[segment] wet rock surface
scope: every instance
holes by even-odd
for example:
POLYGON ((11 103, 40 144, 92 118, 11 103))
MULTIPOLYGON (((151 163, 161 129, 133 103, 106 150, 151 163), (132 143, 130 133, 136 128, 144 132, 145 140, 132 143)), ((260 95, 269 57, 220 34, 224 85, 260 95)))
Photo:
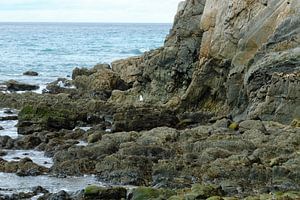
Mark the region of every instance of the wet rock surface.
POLYGON ((38 76, 39 75, 38 72, 32 71, 27 71, 23 73, 23 75, 28 76, 38 76))
POLYGON ((11 92, 24 91, 30 91, 39 89, 39 86, 38 85, 34 85, 23 83, 13 80, 10 80, 5 83, 6 87, 6 91, 7 90, 11 92))

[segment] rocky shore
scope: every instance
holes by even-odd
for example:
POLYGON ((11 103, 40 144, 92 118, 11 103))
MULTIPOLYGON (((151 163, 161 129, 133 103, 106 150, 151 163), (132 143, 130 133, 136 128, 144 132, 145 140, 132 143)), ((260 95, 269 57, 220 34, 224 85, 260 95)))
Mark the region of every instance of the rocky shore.
MULTIPOLYGON (((18 93, 18 91, 35 90, 38 86, 24 84, 12 81, 2 84, 0 95, 0 107, 6 109, 0 119, 5 122, 17 120, 17 138, 5 133, 6 126, 0 130, 0 173, 15 174, 20 177, 55 177, 59 178, 93 176, 97 179, 95 183, 82 186, 81 190, 71 191, 49 191, 46 185, 19 192, 0 187, 0 199, 8 200, 19 199, 62 200, 67 199, 122 199, 135 200, 152 199, 185 200, 208 199, 212 200, 257 199, 300 199, 300 14, 300 4, 298 0, 263 0, 259 1, 233 0, 220 1, 214 0, 187 0, 180 3, 173 27, 166 39, 164 46, 140 56, 116 61, 111 64, 99 64, 91 69, 75 68, 71 79, 62 78, 48 85, 41 95, 33 92, 18 93), (30 155, 10 160, 5 159, 8 153, 17 150, 21 151, 30 150, 44 152, 45 156, 51 159, 51 163, 36 163, 30 155)), ((25 75, 38 76, 37 72, 29 72, 25 75)))

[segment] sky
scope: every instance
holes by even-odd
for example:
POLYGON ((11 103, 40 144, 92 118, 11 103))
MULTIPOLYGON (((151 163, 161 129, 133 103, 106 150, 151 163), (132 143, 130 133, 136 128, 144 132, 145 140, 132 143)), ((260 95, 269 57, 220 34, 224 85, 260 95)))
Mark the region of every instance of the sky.
POLYGON ((182 0, 0 0, 0 22, 126 22, 149 23, 172 23, 175 15, 178 3, 182 0))

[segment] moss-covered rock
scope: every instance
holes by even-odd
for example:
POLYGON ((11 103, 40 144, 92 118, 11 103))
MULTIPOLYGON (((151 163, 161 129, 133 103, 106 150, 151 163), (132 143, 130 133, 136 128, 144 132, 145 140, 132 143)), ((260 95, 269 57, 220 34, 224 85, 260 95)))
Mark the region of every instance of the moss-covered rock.
POLYGON ((37 105, 31 105, 26 106, 20 111, 18 116, 19 120, 18 127, 18 133, 23 135, 30 134, 34 132, 38 132, 44 130, 54 130, 67 129, 71 129, 75 128, 75 124, 78 117, 75 113, 71 110, 60 108, 56 108, 46 105, 41 104, 37 105))
POLYGON ((101 132, 97 131, 97 132, 92 133, 94 134, 89 135, 87 140, 89 144, 90 143, 94 143, 100 141, 102 139, 102 135, 105 133, 101 132))
POLYGON ((118 200, 125 199, 127 195, 127 191, 126 189, 121 187, 107 188, 94 185, 90 185, 92 186, 87 186, 84 191, 84 199, 87 200, 118 200))
POLYGON ((134 189, 132 192, 132 196, 131 200, 146 200, 157 199, 155 200, 163 199, 167 199, 176 194, 176 192, 171 190, 161 189, 156 189, 148 187, 141 187, 134 189))
POLYGON ((186 200, 207 199, 205 198, 207 198, 215 196, 221 196, 224 194, 220 187, 219 187, 215 185, 208 185, 196 184, 194 185, 193 185, 190 192, 184 195, 186 200))
POLYGON ((232 122, 229 126, 228 128, 232 130, 238 130, 239 128, 239 124, 236 122, 232 122))

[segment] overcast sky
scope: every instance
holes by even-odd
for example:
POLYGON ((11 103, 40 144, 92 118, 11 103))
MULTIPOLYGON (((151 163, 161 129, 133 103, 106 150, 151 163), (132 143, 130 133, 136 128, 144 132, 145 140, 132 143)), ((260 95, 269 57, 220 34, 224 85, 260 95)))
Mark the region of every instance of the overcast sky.
POLYGON ((172 22, 176 12, 178 3, 182 0, 0 0, 0 21, 5 22, 152 22, 159 23, 161 22, 168 23, 172 22))

